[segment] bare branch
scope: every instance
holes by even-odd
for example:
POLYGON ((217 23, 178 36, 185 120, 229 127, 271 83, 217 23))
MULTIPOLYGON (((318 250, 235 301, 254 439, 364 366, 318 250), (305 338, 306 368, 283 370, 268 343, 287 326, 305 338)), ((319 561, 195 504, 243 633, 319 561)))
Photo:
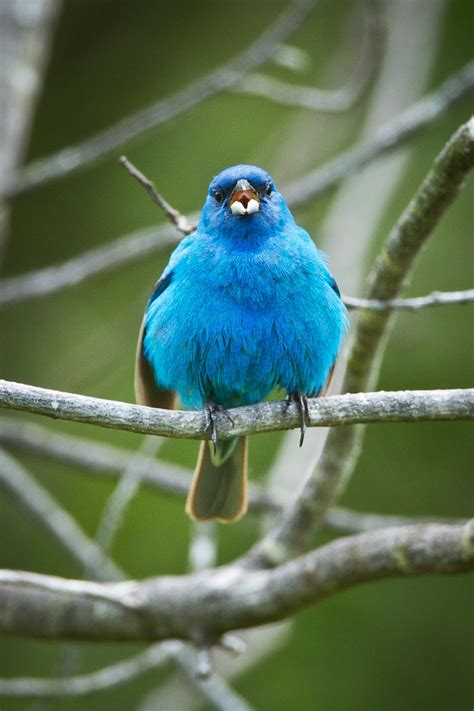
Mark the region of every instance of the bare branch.
MULTIPOLYGON (((165 410, 52 390, 0 380, 0 407, 34 413, 58 419, 68 420, 135 432, 187 439, 206 439, 210 437, 204 412, 171 410, 165 410)), ((350 394, 308 399, 309 427, 337 426, 372 422, 404 422, 465 419, 474 419, 474 389, 453 389, 447 390, 384 392, 350 394)), ((274 401, 231 409, 232 421, 224 415, 218 417, 219 439, 226 439, 236 436, 296 428, 300 427, 300 416, 296 404, 283 401, 274 401)))
MULTIPOLYGON (((141 452, 133 452, 117 447, 74 436, 56 433, 46 427, 3 417, 0 421, 0 443, 14 448, 41 456, 55 459, 82 469, 93 475, 101 475, 114 480, 124 471, 134 467, 143 484, 155 491, 183 499, 186 495, 191 481, 191 471, 156 459, 141 452)), ((462 524, 462 520, 451 517, 415 516, 387 515, 354 511, 340 507, 333 507, 327 514, 325 525, 337 531, 348 533, 362 532, 378 528, 433 522, 462 524)), ((276 493, 266 491, 252 483, 250 487, 249 511, 253 513, 278 513, 284 508, 285 499, 276 493)))
POLYGON ((432 524, 436 523, 445 524, 456 524, 461 525, 466 524, 469 520, 452 517, 424 516, 409 516, 355 511, 344 507, 334 506, 328 512, 324 524, 333 530, 345 533, 362 533, 374 530, 388 528, 409 526, 419 524, 432 524))
POLYGON ((33 162, 17 173, 0 191, 0 197, 12 197, 72 173, 105 157, 119 147, 154 127, 161 125, 201 103, 216 94, 230 88, 246 73, 262 64, 272 56, 276 47, 298 28, 315 5, 315 0, 292 0, 287 9, 276 18, 252 44, 237 56, 177 93, 131 115, 82 142, 64 149, 50 156, 33 162))
POLYGON ((105 691, 127 683, 151 670, 155 670, 163 666, 170 660, 173 652, 183 645, 177 641, 167 641, 152 645, 142 652, 130 658, 111 665, 94 672, 59 678, 45 679, 23 677, 17 677, 10 679, 0 679, 0 695, 20 697, 34 697, 82 696, 101 691, 105 691))
MULTIPOLYGON (((33 2, 20 2, 16 0, 1 0, 0 5, 0 183, 5 184, 9 175, 21 165, 28 143, 35 107, 41 88, 45 68, 47 63, 52 36, 60 5, 60 0, 37 0, 33 2)), ((9 224, 9 205, 0 198, 0 261, 2 257, 9 224)))
POLYGON ((231 89, 235 93, 241 93, 259 96, 276 103, 291 106, 296 106, 319 112, 344 112, 356 105, 363 97, 368 88, 381 53, 382 45, 382 34, 379 19, 373 14, 367 11, 366 27, 361 56, 348 83, 339 89, 327 90, 285 82, 259 73, 253 73, 245 76, 231 89))
POLYGON ((103 580, 116 580, 121 578, 121 571, 103 552, 101 548, 83 532, 73 517, 64 510, 43 487, 38 484, 18 462, 5 452, 0 449, 0 487, 5 488, 10 495, 45 527, 67 551, 71 556, 83 566, 87 566, 94 572, 94 576, 103 580))
MULTIPOLYGON (((406 284, 414 264, 428 237, 446 210, 456 197, 474 163, 474 118, 459 128, 436 159, 432 169, 392 230, 371 273, 368 299, 385 301, 395 298, 406 284)), ((291 556, 305 548, 311 536, 324 521, 329 509, 335 502, 352 472, 362 444, 363 428, 344 428, 330 430, 321 458, 297 499, 263 541, 258 544, 248 559, 249 565, 256 559, 271 564, 291 556)), ((375 382, 391 319, 391 311, 361 310, 342 388, 344 392, 358 392, 370 388, 375 382)))
POLYGON ((435 121, 449 108, 462 99, 472 94, 474 87, 474 61, 471 61, 461 70, 442 84, 438 89, 411 106, 389 122, 382 125, 371 139, 348 150, 327 163, 285 187, 283 191, 289 202, 294 206, 300 205, 317 196, 321 195, 343 179, 357 171, 362 167, 410 139, 423 128, 435 121))
POLYGON ((466 304, 474 301, 474 289, 446 292, 435 291, 430 294, 424 296, 409 298, 395 298, 387 300, 368 299, 345 296, 343 296, 343 300, 346 306, 350 309, 365 309, 378 311, 401 310, 416 311, 428 307, 449 305, 466 304))
MULTIPOLYGON (((301 204, 323 193, 344 178, 388 151, 402 144, 418 131, 444 114, 452 105, 473 91, 474 83, 474 61, 457 74, 446 81, 439 89, 418 102, 381 128, 373 140, 350 149, 309 174, 287 186, 283 190, 292 206, 301 204)), ((179 241, 179 237, 169 225, 157 225, 119 238, 109 244, 89 250, 61 264, 37 270, 21 275, 0 280, 0 309, 19 303, 30 298, 43 296, 73 287, 89 279, 108 272, 179 241)), ((188 217, 189 224, 195 224, 199 216, 197 212, 188 217)))
POLYGON ((142 581, 107 584, 57 578, 28 572, 0 570, 0 631, 4 633, 51 639, 79 639, 92 641, 145 640, 155 641, 173 638, 193 639, 197 629, 205 629, 217 638, 227 631, 255 626, 286 617, 301 608, 359 583, 397 576, 462 573, 474 569, 473 522, 464 526, 422 525, 382 530, 338 539, 310 553, 269 570, 251 570, 232 565, 187 576, 154 578, 142 581))
POLYGON ((103 550, 109 551, 127 510, 131 502, 137 493, 142 482, 142 467, 141 456, 148 457, 151 461, 155 462, 154 456, 162 444, 162 440, 155 437, 146 437, 143 442, 138 453, 129 459, 129 464, 123 469, 119 482, 107 501, 98 525, 96 536, 96 540, 103 550))
POLYGON ((122 156, 119 160, 120 163, 130 175, 136 179, 138 183, 142 185, 148 193, 152 199, 160 208, 164 213, 170 222, 184 235, 188 235, 196 230, 196 226, 190 223, 184 215, 170 205, 162 195, 158 193, 153 182, 147 178, 128 160, 126 156, 122 156))
MULTIPOLYGON (((76 286, 84 281, 99 275, 103 275, 128 263, 141 258, 162 248, 163 246, 179 242, 180 237, 170 225, 164 224, 136 231, 126 236, 119 238, 108 244, 84 252, 60 264, 40 269, 18 276, 0 280, 0 308, 12 305, 34 297, 43 296, 76 286)), ((194 220, 196 214, 189 219, 194 220)))

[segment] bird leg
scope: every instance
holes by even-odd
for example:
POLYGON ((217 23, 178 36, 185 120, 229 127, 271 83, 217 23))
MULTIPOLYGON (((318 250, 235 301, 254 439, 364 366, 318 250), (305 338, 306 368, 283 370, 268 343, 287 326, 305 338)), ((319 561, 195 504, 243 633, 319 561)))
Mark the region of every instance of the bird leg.
POLYGON ((292 401, 296 403, 300 416, 300 433, 301 431, 299 446, 301 447, 303 444, 307 426, 310 422, 309 414, 308 401, 307 397, 299 391, 294 392, 289 394, 287 400, 287 404, 290 405, 292 401))
POLYGON ((213 444, 214 454, 216 454, 217 444, 217 415, 224 415, 234 425, 234 421, 228 411, 222 406, 208 400, 205 405, 205 424, 206 430, 210 431, 210 439, 213 444))

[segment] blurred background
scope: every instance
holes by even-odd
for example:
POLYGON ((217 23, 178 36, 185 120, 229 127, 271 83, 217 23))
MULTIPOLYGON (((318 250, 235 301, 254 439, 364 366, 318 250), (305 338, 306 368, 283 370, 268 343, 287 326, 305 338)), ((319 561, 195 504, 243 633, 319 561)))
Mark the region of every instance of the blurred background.
MULTIPOLYGON (((345 112, 317 111, 234 90, 217 94, 80 171, 22 194, 13 201, 1 272, 3 278, 55 264, 141 228, 165 223, 159 209, 117 163, 124 151, 176 208, 188 214, 200 208, 213 175, 232 163, 254 163, 269 170, 281 188, 373 133, 377 127, 436 87, 471 58, 474 5, 470 0, 395 0, 370 4, 353 0, 320 0, 308 17, 259 72, 290 84, 333 90, 349 85, 372 42, 373 57, 357 99, 345 112), (378 16, 375 35, 368 21, 378 16)), ((247 657, 228 664, 234 688, 259 710, 380 711, 466 709, 472 707, 472 630, 467 613, 473 587, 467 577, 429 577, 422 579, 387 581, 351 589, 297 615, 294 621, 253 636, 247 657)), ((143 107, 171 95, 245 49, 286 6, 284 2, 240 3, 145 0, 64 0, 52 37, 51 54, 34 118, 25 164, 76 143, 143 107)), ((146 301, 173 248, 169 242, 149 255, 75 287, 0 310, 0 378, 116 400, 133 401, 133 367, 136 338, 146 301)), ((406 145, 341 182, 339 186, 295 209, 296 217, 327 253, 342 292, 362 295, 364 278, 379 247, 449 137, 472 110, 472 93, 406 145)), ((414 515, 468 517, 471 501, 472 433, 466 423, 369 426, 359 464, 341 503, 357 510, 414 515)), ((439 307, 396 317, 377 388, 391 390, 472 386, 472 306, 439 307)), ((144 487, 135 496, 112 547, 111 556, 132 578, 188 571, 191 530, 182 502, 144 487)), ((462 193, 433 234, 406 294, 472 288, 473 184, 462 193)), ((0 566, 63 576, 82 576, 83 570, 0 485, 0 566)), ((208 707, 172 666, 109 692, 51 703, 55 709, 195 709, 208 707)), ((53 460, 19 451, 14 454, 92 537, 114 484, 53 460)), ((48 676, 56 673, 65 653, 63 644, 3 638, 0 642, 0 676, 48 676)), ((8 414, 9 421, 31 421, 53 430, 136 451, 143 444, 140 436, 76 424, 8 414)), ((246 551, 260 534, 262 522, 249 514, 241 523, 217 529, 217 562, 225 562, 246 551)), ((90 671, 138 651, 140 645, 80 644, 74 671, 90 671)), ((263 483, 278 454, 282 434, 251 438, 251 477, 263 483)), ((169 440, 160 448, 161 459, 192 468, 198 444, 169 440)), ((296 464, 279 475, 279 486, 294 489, 299 470, 296 464)), ((43 707, 7 697, 0 702, 1 711, 43 707)))

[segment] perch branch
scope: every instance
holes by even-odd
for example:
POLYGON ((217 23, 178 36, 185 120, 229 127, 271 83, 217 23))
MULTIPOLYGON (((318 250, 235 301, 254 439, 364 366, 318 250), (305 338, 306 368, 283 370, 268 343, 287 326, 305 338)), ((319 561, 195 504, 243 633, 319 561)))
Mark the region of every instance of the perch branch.
MULTIPOLYGON (((68 420, 140 433, 187 439, 208 439, 210 435, 203 412, 166 410, 79 395, 0 380, 0 407, 43 415, 58 419, 68 420)), ((372 422, 404 422, 466 419, 474 419, 474 389, 453 389, 447 390, 382 392, 350 394, 308 399, 309 427, 337 426, 372 422)), ((219 438, 223 439, 250 434, 298 428, 301 424, 297 406, 283 401, 273 401, 232 409, 232 421, 224 415, 218 417, 219 438)))
POLYGON ((245 74, 271 58, 277 46, 299 27, 315 5, 315 0, 293 0, 285 11, 280 14, 263 32, 258 39, 237 56, 175 94, 137 112, 74 146, 68 147, 50 156, 34 161, 18 172, 0 191, 0 197, 11 198, 33 188, 64 177, 107 156, 119 147, 154 127, 161 125, 196 106, 212 96, 230 88, 245 74))
POLYGON ((256 626, 286 617, 304 607, 356 584, 390 577, 426 574, 451 574, 473 570, 473 522, 464 526, 422 525, 382 530, 338 539, 312 552, 268 570, 250 570, 234 565, 181 577, 168 576, 139 581, 106 584, 64 579, 32 573, 6 570, 0 571, 0 629, 2 633, 49 639, 77 639, 93 641, 144 640, 156 641, 172 638, 195 639, 203 627, 216 638, 228 631, 256 626))
MULTIPOLYGON (((431 233, 443 214, 456 197, 474 163, 474 118, 459 128, 436 159, 431 170, 389 235, 369 278, 368 299, 385 301, 395 298, 406 283, 416 260, 431 233)), ((304 549, 313 534, 324 521, 328 510, 335 502, 352 472, 362 444, 363 428, 335 428, 330 431, 320 460, 305 484, 303 490, 265 538, 259 542, 248 558, 249 565, 257 559, 264 564, 274 564, 304 549)), ((355 331, 353 343, 342 388, 343 392, 359 392, 370 388, 375 382, 391 319, 391 311, 362 310, 355 331)))
MULTIPOLYGON (((282 190, 292 206, 299 205, 321 194, 364 165, 402 144, 418 131, 438 118, 455 103, 473 91, 474 83, 474 60, 439 87, 439 89, 421 100, 383 126, 373 140, 352 148, 282 190)), ((43 296, 76 286, 86 280, 111 271, 179 241, 179 237, 169 225, 158 225, 118 238, 109 244, 86 251, 60 264, 0 280, 0 309, 19 303, 30 298, 43 296)), ((199 216, 196 212, 187 219, 192 224, 196 223, 199 216)))

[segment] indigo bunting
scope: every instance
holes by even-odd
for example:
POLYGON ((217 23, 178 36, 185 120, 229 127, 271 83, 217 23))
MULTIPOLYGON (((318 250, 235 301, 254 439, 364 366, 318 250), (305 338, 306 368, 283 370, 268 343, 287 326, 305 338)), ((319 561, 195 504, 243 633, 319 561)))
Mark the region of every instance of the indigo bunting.
POLYGON ((202 441, 185 511, 195 520, 216 519, 225 522, 238 520, 247 509, 247 437, 219 440, 216 428, 216 412, 237 406, 258 403, 275 388, 283 388, 298 405, 301 419, 302 442, 307 421, 307 397, 321 394, 330 377, 347 327, 346 311, 337 286, 327 267, 325 256, 318 250, 307 232, 297 225, 285 201, 267 172, 253 165, 237 165, 224 170, 212 180, 196 231, 182 241, 173 253, 148 302, 138 341, 135 380, 137 401, 148 406, 174 408, 177 397, 186 408, 205 409, 212 442, 202 441))

